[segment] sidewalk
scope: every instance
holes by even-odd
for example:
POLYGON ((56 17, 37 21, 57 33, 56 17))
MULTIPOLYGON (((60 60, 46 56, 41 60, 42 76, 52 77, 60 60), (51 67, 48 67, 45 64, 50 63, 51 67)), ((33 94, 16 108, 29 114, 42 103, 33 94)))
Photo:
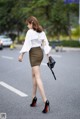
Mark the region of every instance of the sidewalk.
POLYGON ((63 51, 80 51, 80 48, 75 48, 67 47, 63 47, 63 51))

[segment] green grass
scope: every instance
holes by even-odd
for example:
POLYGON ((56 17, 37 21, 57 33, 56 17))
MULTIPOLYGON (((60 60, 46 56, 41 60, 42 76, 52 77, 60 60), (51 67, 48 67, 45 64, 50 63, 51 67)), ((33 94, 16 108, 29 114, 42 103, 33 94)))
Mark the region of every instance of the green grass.
POLYGON ((67 41, 63 40, 62 42, 61 40, 61 44, 62 46, 75 47, 80 47, 80 42, 79 41, 71 40, 67 41))

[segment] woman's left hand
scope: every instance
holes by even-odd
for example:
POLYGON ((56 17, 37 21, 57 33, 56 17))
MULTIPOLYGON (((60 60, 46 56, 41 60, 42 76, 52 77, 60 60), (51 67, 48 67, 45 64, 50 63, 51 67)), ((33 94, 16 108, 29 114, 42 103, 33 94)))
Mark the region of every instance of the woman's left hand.
POLYGON ((49 54, 47 54, 48 61, 49 63, 49 54))

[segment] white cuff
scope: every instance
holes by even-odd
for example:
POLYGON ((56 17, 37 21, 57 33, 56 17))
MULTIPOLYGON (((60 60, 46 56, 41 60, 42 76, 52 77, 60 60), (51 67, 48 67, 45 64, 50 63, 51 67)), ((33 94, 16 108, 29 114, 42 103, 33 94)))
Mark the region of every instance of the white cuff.
POLYGON ((51 52, 51 47, 49 45, 45 45, 47 46, 44 46, 44 50, 45 54, 49 54, 50 50, 51 52))

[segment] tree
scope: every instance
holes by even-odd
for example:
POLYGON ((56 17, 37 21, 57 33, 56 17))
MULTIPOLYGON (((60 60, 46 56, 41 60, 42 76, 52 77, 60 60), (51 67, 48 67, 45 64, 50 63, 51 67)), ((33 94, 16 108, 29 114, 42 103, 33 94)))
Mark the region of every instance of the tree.
POLYGON ((19 36, 19 32, 22 32, 25 28, 25 19, 30 16, 35 15, 33 16, 37 17, 40 22, 41 25, 44 26, 44 30, 45 28, 48 34, 48 35, 54 37, 52 36, 57 35, 57 39, 59 40, 60 38, 60 34, 70 34, 70 26, 73 26, 74 23, 76 23, 76 21, 72 19, 75 19, 70 16, 74 15, 76 18, 80 15, 78 15, 79 8, 78 4, 69 4, 71 5, 64 4, 64 1, 62 0, 16 0, 0 0, 0 32, 4 32, 5 31, 10 32, 17 31, 17 32, 19 36))
POLYGON ((17 30, 18 40, 19 38, 19 32, 22 31, 23 31, 24 26, 24 22, 23 24, 24 21, 23 18, 24 14, 23 14, 22 10, 27 3, 25 4, 23 3, 27 1, 26 0, 22 1, 22 0, 15 1, 17 0, 8 0, 4 1, 6 0, 1 0, 0 3, 0 12, 1 10, 0 15, 0 32, 5 32, 6 30, 7 33, 11 33, 15 31, 16 32, 17 30))
POLYGON ((54 3, 54 7, 53 5, 52 8, 50 11, 50 26, 51 26, 49 30, 49 34, 52 35, 57 35, 57 39, 60 40, 60 34, 65 33, 63 34, 67 34, 68 27, 67 26, 67 17, 65 13, 65 6, 63 2, 63 1, 58 0, 54 3))

